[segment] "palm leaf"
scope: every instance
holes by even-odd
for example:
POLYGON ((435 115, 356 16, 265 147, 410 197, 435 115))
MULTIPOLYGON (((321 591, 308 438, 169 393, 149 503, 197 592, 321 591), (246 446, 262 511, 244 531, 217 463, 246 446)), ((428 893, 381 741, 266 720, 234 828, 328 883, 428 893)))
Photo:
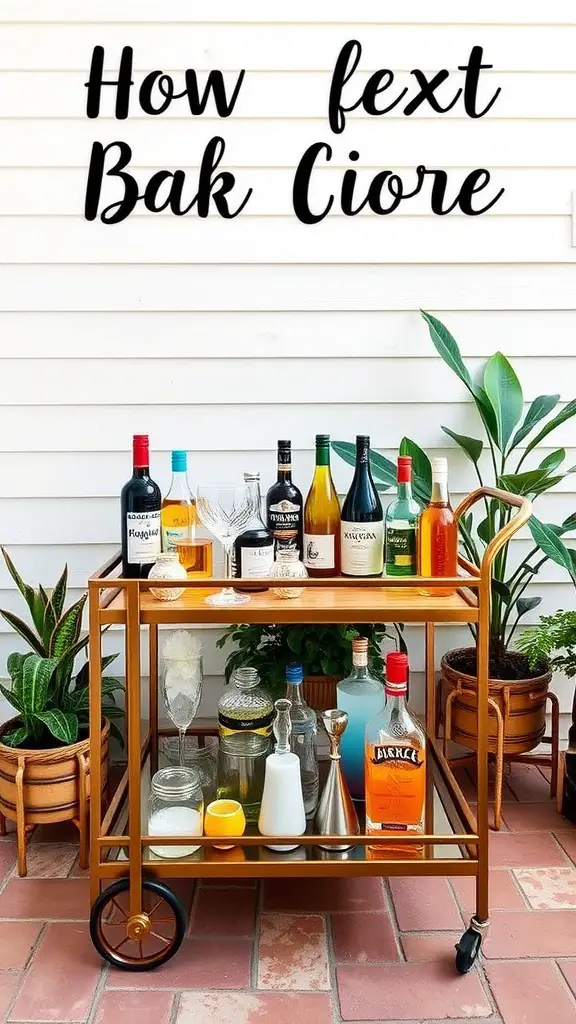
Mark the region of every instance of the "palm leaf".
POLYGON ((484 389, 496 414, 498 445, 502 453, 506 450, 512 434, 522 415, 524 401, 521 386, 516 374, 506 357, 501 352, 496 352, 487 362, 484 373, 484 389))
POLYGON ((576 398, 565 406, 552 420, 548 421, 542 429, 526 448, 523 456, 523 460, 528 453, 540 444, 547 435, 576 414, 576 398))
POLYGON ((483 450, 483 444, 482 440, 473 438, 468 436, 457 433, 442 425, 442 430, 455 441, 462 449, 470 460, 477 465, 483 450))
POLYGON ((527 411, 522 424, 515 434, 510 445, 510 450, 514 449, 531 431, 538 422, 539 422, 553 410, 560 399, 560 394, 555 395, 543 395, 536 398, 531 404, 527 411))

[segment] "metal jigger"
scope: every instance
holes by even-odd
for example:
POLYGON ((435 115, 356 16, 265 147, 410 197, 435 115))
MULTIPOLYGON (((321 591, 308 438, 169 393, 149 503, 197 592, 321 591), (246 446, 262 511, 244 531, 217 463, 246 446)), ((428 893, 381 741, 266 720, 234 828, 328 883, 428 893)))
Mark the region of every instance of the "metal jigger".
MULTIPOLYGON (((318 835, 351 835, 358 834, 360 830, 358 817, 341 770, 340 742, 348 722, 348 713, 337 709, 323 711, 322 720, 330 741, 330 764, 328 777, 320 800, 315 819, 315 828, 318 835)), ((350 844, 342 845, 328 845, 318 844, 324 849, 331 851, 345 851, 352 848, 350 844)))

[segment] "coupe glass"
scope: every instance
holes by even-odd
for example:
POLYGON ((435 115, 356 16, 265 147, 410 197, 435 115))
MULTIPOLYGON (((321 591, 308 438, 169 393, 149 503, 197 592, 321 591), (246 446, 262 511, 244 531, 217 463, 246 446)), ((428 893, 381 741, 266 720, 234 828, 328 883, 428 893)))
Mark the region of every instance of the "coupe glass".
MULTIPOLYGON (((251 519, 253 512, 248 490, 245 486, 211 485, 199 485, 197 493, 197 514, 203 525, 216 536, 223 546, 225 559, 224 575, 226 579, 232 579, 231 564, 232 550, 235 538, 244 531, 251 519)), ((225 587, 222 591, 205 599, 208 604, 222 607, 245 604, 250 601, 249 595, 238 593, 231 587, 225 587)))
POLYGON ((179 765, 185 767, 185 741, 186 731, 196 716, 201 699, 203 678, 203 668, 200 643, 189 631, 181 630, 170 634, 162 645, 162 661, 161 674, 163 695, 167 713, 179 732, 179 765))

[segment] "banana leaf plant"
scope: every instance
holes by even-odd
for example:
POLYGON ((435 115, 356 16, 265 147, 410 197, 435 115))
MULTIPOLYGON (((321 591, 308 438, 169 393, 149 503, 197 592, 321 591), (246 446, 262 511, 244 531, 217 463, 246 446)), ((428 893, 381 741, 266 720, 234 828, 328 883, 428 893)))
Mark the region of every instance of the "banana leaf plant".
MULTIPOLYGON (((65 610, 68 571, 66 565, 53 590, 47 591, 40 584, 37 590, 24 582, 6 551, 3 547, 2 553, 9 572, 28 606, 32 627, 12 612, 0 609, 3 618, 27 644, 30 649, 27 653, 13 653, 8 657, 7 666, 11 682, 10 690, 0 683, 0 691, 19 715, 14 729, 2 734, 1 742, 12 747, 50 748, 72 744, 87 735, 89 712, 89 683, 88 660, 74 676, 75 659, 88 647, 88 634, 82 634, 82 614, 87 597, 84 593, 79 600, 65 610)), ((102 678, 102 713, 110 720, 112 734, 123 744, 122 735, 112 719, 123 717, 124 712, 116 704, 115 693, 124 687, 118 679, 102 678)), ((118 656, 114 654, 102 658, 102 672, 118 656)))
MULTIPOLYGON (((429 313, 421 312, 437 352, 470 393, 478 415, 481 437, 461 435, 445 425, 442 429, 461 449, 472 464, 480 486, 494 486, 534 500, 557 484, 576 467, 562 468, 566 458, 564 447, 556 449, 530 469, 525 464, 527 459, 551 433, 576 414, 576 399, 569 402, 552 415, 560 400, 559 394, 537 396, 525 412, 522 387, 511 364, 501 352, 495 353, 484 365, 481 383, 474 381, 464 362, 456 341, 443 323, 429 313), (490 474, 485 473, 480 460, 485 449, 489 455, 490 474)), ((576 511, 559 524, 544 523, 533 514, 528 524, 534 545, 518 567, 511 569, 509 544, 500 553, 495 560, 492 587, 491 634, 492 655, 498 667, 510 645, 521 619, 542 602, 540 596, 524 594, 548 558, 561 566, 575 579, 575 570, 571 554, 560 538, 576 528, 576 511)), ((470 512, 460 523, 460 543, 468 559, 479 567, 485 549, 495 535, 510 520, 511 510, 497 500, 485 500, 483 516, 478 522, 470 512)), ((400 444, 400 454, 411 456, 413 461, 413 488, 416 499, 425 507, 429 502, 431 493, 431 464, 425 452, 411 439, 404 437, 400 444)), ((376 452, 372 452, 370 461, 375 484, 382 492, 396 487, 396 465, 376 452)), ((355 461, 355 445, 337 440, 331 447, 351 466, 355 461)))

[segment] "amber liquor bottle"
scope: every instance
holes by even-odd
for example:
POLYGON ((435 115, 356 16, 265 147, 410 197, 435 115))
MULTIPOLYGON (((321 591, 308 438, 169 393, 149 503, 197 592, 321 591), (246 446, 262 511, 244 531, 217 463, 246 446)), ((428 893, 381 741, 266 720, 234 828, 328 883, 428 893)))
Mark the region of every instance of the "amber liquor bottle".
MULTIPOLYGON (((433 458, 432 463, 432 491, 430 504, 421 515, 419 527, 420 575, 430 577, 453 577, 457 575, 458 561, 458 525, 450 503, 448 489, 448 467, 446 458, 433 458)), ((436 596, 451 596, 454 592, 453 588, 435 588, 424 592, 436 596)))

